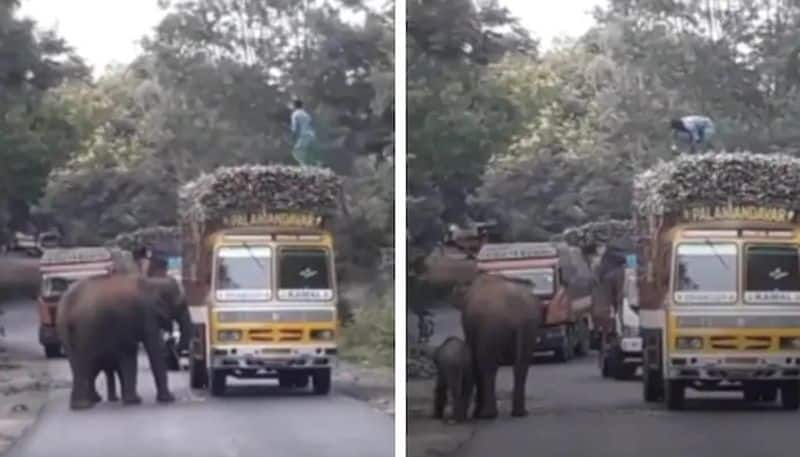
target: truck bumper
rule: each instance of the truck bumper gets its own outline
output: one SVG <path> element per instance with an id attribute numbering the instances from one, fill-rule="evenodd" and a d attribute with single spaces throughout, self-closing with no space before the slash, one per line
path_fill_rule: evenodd
<path id="1" fill-rule="evenodd" d="M 720 355 L 681 353 L 670 355 L 668 360 L 667 379 L 699 380 L 708 381 L 763 381 L 800 380 L 800 353 L 789 353 L 778 355 L 769 355 L 748 353 Z"/>
<path id="2" fill-rule="evenodd" d="M 243 377 L 276 377 L 278 371 L 306 371 L 331 368 L 337 364 L 337 348 L 333 346 L 285 347 L 278 348 L 270 347 L 235 345 L 218 345 L 211 348 L 210 367 L 214 370 L 225 370 L 236 376 Z"/>
<path id="3" fill-rule="evenodd" d="M 554 351 L 561 350 L 565 345 L 565 341 L 567 337 L 566 328 L 564 327 L 555 327 L 551 328 L 543 328 L 536 336 L 534 351 L 536 353 L 552 352 Z"/>
<path id="4" fill-rule="evenodd" d="M 47 345 L 60 344 L 60 340 L 57 334 L 55 326 L 45 325 L 40 325 L 39 330 L 39 342 L 43 345 Z"/>

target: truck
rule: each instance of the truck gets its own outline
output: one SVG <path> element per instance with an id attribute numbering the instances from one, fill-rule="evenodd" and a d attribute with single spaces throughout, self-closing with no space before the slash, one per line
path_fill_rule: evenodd
<path id="1" fill-rule="evenodd" d="M 281 389 L 307 388 L 310 381 L 315 395 L 326 395 L 330 392 L 332 371 L 336 363 L 339 326 L 337 311 L 338 294 L 334 257 L 334 238 L 330 224 L 339 200 L 340 185 L 338 177 L 327 169 L 268 166 L 222 167 L 188 184 L 181 190 L 182 278 L 194 325 L 189 357 L 191 388 L 207 388 L 213 396 L 225 395 L 229 376 L 246 380 L 277 379 Z"/>
<path id="2" fill-rule="evenodd" d="M 542 242 L 521 242 L 519 243 L 491 243 L 483 245 L 477 255 L 477 266 L 480 271 L 528 280 L 534 284 L 532 292 L 544 302 L 545 308 L 542 327 L 536 336 L 535 354 L 550 353 L 557 361 L 566 362 L 577 356 L 588 354 L 590 333 L 592 328 L 591 309 L 591 297 L 586 287 L 581 287 L 578 280 L 572 283 L 567 279 L 574 277 L 571 273 L 574 265 L 570 260 L 570 248 L 562 244 Z"/>
<path id="3" fill-rule="evenodd" d="M 632 379 L 641 365 L 642 357 L 642 339 L 640 334 L 638 308 L 638 295 L 636 287 L 636 254 L 628 254 L 626 258 L 626 264 L 622 276 L 621 293 L 618 305 L 609 310 L 611 324 L 607 330 L 602 332 L 600 349 L 598 359 L 600 369 L 602 377 L 623 380 Z"/>
<path id="4" fill-rule="evenodd" d="M 658 165 L 637 177 L 634 207 L 636 217 L 638 266 L 637 270 L 638 304 L 643 345 L 643 394 L 645 402 L 663 402 L 671 410 L 685 408 L 685 390 L 691 388 L 700 391 L 740 391 L 747 402 L 776 402 L 779 392 L 782 408 L 796 411 L 800 405 L 800 224 L 796 196 L 800 191 L 794 179 L 800 172 L 800 160 L 786 155 L 737 153 L 682 157 Z"/>
<path id="5" fill-rule="evenodd" d="M 40 260 L 41 286 L 37 302 L 40 322 L 39 329 L 39 339 L 47 358 L 56 358 L 63 355 L 62 346 L 55 327 L 57 305 L 61 297 L 71 284 L 83 278 L 107 275 L 115 271 L 115 265 L 114 252 L 110 249 L 102 247 L 79 247 L 75 248 L 51 249 L 44 252 Z"/>

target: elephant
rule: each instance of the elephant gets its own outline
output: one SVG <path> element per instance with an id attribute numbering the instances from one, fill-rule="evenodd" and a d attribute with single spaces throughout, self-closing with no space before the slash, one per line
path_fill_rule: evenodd
<path id="1" fill-rule="evenodd" d="M 434 395 L 434 418 L 443 419 L 448 397 L 450 397 L 452 406 L 452 418 L 457 422 L 462 422 L 466 420 L 473 392 L 474 380 L 472 366 L 472 358 L 468 346 L 462 339 L 450 336 L 435 351 L 433 358 L 437 371 L 437 377 Z"/>
<path id="2" fill-rule="evenodd" d="M 177 282 L 172 278 L 149 278 L 138 275 L 117 274 L 107 276 L 87 278 L 72 285 L 61 298 L 58 307 L 56 327 L 69 361 L 73 377 L 70 407 L 74 410 L 92 408 L 98 396 L 94 388 L 94 381 L 99 371 L 104 370 L 108 377 L 108 368 L 117 365 L 121 380 L 121 395 L 123 404 L 139 404 L 142 399 L 136 394 L 138 345 L 142 343 L 147 353 L 155 382 L 158 402 L 165 403 L 174 401 L 174 397 L 168 388 L 165 345 L 162 334 L 163 329 L 177 321 L 181 329 L 180 349 L 187 348 L 192 325 L 186 300 Z"/>
<path id="3" fill-rule="evenodd" d="M 481 272 L 465 291 L 462 309 L 462 323 L 464 334 L 472 356 L 477 388 L 475 417 L 481 419 L 493 419 L 498 415 L 495 383 L 500 360 L 503 354 L 512 353 L 514 380 L 512 402 L 512 417 L 522 417 L 527 415 L 525 404 L 525 389 L 530 359 L 534 350 L 535 336 L 543 321 L 544 305 L 532 292 L 530 282 Z"/>

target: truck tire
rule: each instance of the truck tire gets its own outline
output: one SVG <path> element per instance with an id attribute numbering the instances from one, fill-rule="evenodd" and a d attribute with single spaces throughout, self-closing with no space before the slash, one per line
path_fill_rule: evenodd
<path id="1" fill-rule="evenodd" d="M 798 410 L 800 407 L 800 384 L 796 381 L 787 381 L 781 385 L 780 389 L 781 397 L 781 405 L 783 410 Z"/>
<path id="2" fill-rule="evenodd" d="M 615 379 L 620 380 L 630 380 L 634 378 L 636 372 L 637 366 L 632 364 L 625 364 L 619 363 L 616 368 L 615 373 Z"/>
<path id="3" fill-rule="evenodd" d="M 567 339 L 562 347 L 554 351 L 554 359 L 556 362 L 565 363 L 569 361 L 573 358 L 573 348 Z"/>
<path id="4" fill-rule="evenodd" d="M 209 375 L 209 388 L 212 396 L 222 396 L 225 394 L 227 373 L 221 370 L 215 370 L 211 369 Z"/>
<path id="5" fill-rule="evenodd" d="M 644 369 L 642 378 L 643 382 L 643 394 L 645 402 L 652 403 L 661 401 L 663 393 L 662 391 L 664 383 L 658 372 L 650 370 Z"/>
<path id="6" fill-rule="evenodd" d="M 193 357 L 190 357 L 190 366 L 189 370 L 190 384 L 191 388 L 196 389 L 203 389 L 207 387 L 208 383 L 208 371 L 204 360 L 198 360 Z"/>
<path id="7" fill-rule="evenodd" d="M 61 345 L 57 343 L 53 343 L 51 344 L 47 344 L 43 345 L 46 358 L 51 359 L 56 358 L 60 358 L 62 355 Z"/>
<path id="8" fill-rule="evenodd" d="M 313 389 L 315 395 L 328 395 L 330 391 L 331 385 L 331 369 L 322 369 L 313 374 Z"/>
<path id="9" fill-rule="evenodd" d="M 612 378 L 607 354 L 601 353 L 599 355 L 601 374 L 603 378 Z"/>
<path id="10" fill-rule="evenodd" d="M 763 388 L 760 393 L 760 400 L 764 402 L 770 403 L 774 403 L 777 399 L 778 393 L 778 387 L 770 385 Z"/>
<path id="11" fill-rule="evenodd" d="M 174 340 L 168 340 L 166 344 L 166 363 L 168 371 L 180 371 L 180 360 L 177 353 Z"/>
<path id="12" fill-rule="evenodd" d="M 672 410 L 680 410 L 684 408 L 685 392 L 685 385 L 683 381 L 673 380 L 666 380 L 665 382 L 664 393 L 667 409 Z"/>
<path id="13" fill-rule="evenodd" d="M 308 387 L 309 383 L 309 376 L 305 373 L 298 373 L 288 372 L 286 373 L 279 373 L 278 378 L 280 387 L 287 389 L 302 389 Z"/>

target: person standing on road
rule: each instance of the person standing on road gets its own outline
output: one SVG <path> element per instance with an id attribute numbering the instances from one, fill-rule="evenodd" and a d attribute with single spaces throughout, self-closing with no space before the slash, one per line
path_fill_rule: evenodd
<path id="1" fill-rule="evenodd" d="M 294 101 L 293 106 L 294 108 L 291 115 L 291 131 L 294 144 L 292 154 L 296 161 L 302 166 L 316 165 L 320 162 L 316 134 L 313 128 L 311 116 L 304 110 L 302 101 L 298 99 Z"/>
<path id="2" fill-rule="evenodd" d="M 704 143 L 708 142 L 715 132 L 713 121 L 708 117 L 700 115 L 685 116 L 679 119 L 671 119 L 670 125 L 673 132 L 681 142 L 688 142 L 690 149 L 690 153 L 694 153 L 697 147 Z"/>

